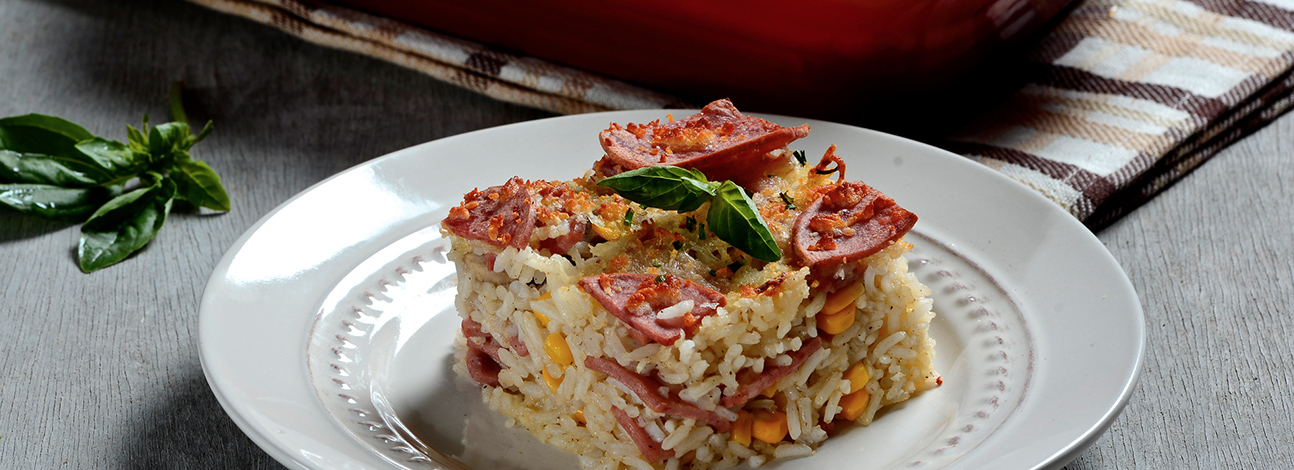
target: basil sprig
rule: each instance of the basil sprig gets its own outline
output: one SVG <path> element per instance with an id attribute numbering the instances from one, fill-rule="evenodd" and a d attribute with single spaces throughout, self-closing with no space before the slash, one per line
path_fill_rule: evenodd
<path id="1" fill-rule="evenodd" d="M 603 179 L 597 185 L 613 189 L 622 197 L 645 206 L 684 213 L 694 211 L 708 201 L 711 205 L 706 219 L 711 233 L 754 258 L 770 262 L 778 261 L 783 256 L 766 223 L 760 215 L 754 203 L 742 188 L 731 181 L 710 182 L 700 170 L 693 169 L 689 170 L 669 165 L 658 165 L 629 171 Z"/>
<path id="2" fill-rule="evenodd" d="M 192 159 L 188 151 L 212 131 L 210 121 L 197 136 L 192 134 L 179 101 L 178 87 L 172 89 L 172 109 L 177 121 L 149 127 L 146 115 L 142 129 L 127 125 L 128 144 L 95 136 L 80 126 L 58 117 L 31 114 L 0 119 L 0 204 L 27 214 L 65 222 L 83 222 L 78 250 L 79 267 L 87 273 L 118 263 L 145 246 L 158 233 L 175 201 L 219 211 L 230 211 L 230 200 L 215 171 L 203 162 Z"/>

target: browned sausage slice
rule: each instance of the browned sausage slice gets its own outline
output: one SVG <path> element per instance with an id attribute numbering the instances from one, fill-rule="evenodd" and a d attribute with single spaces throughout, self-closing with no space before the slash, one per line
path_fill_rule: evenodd
<path id="1" fill-rule="evenodd" d="M 701 318 L 715 313 L 717 308 L 726 305 L 726 298 L 721 294 L 704 286 L 670 275 L 653 276 L 648 274 L 628 273 L 616 273 L 585 277 L 579 281 L 580 286 L 612 314 L 627 324 L 640 342 L 652 341 L 668 346 L 693 331 Z M 666 318 L 660 315 L 667 309 L 689 300 L 693 302 L 692 310 Z"/>
<path id="2" fill-rule="evenodd" d="M 916 223 L 918 216 L 901 207 L 892 199 L 861 182 L 844 182 L 829 188 L 797 217 L 793 231 L 794 250 L 799 260 L 806 266 L 833 266 L 862 259 L 878 252 L 905 235 Z"/>
<path id="3" fill-rule="evenodd" d="M 786 128 L 763 119 L 742 115 L 727 98 L 709 103 L 697 114 L 679 121 L 662 124 L 657 121 L 643 125 L 629 124 L 623 127 L 615 124 L 600 133 L 599 140 L 610 162 L 598 164 L 607 176 L 607 170 L 617 172 L 657 165 L 670 165 L 701 170 L 710 180 L 717 181 L 728 179 L 743 185 L 764 175 L 765 169 L 776 163 L 777 158 L 767 157 L 768 152 L 785 147 L 790 142 L 808 135 L 810 128 L 807 124 L 792 128 Z"/>
<path id="4" fill-rule="evenodd" d="M 516 176 L 503 185 L 490 187 L 483 191 L 474 190 L 465 195 L 463 203 L 451 209 L 449 214 L 441 224 L 457 235 L 464 238 L 484 241 L 502 247 L 510 246 L 520 249 L 527 246 L 535 225 L 535 217 L 534 200 L 524 181 Z"/>
<path id="5" fill-rule="evenodd" d="M 808 358 L 821 349 L 822 341 L 821 337 L 815 337 L 802 344 L 799 350 L 787 353 L 793 361 L 789 364 L 782 366 L 766 366 L 761 373 L 754 373 L 748 369 L 739 374 L 738 379 L 739 387 L 733 395 L 725 396 L 721 401 L 721 405 L 729 408 L 742 405 L 761 392 L 774 384 L 800 367 Z"/>
<path id="6" fill-rule="evenodd" d="M 585 367 L 606 374 L 623 384 L 629 389 L 649 408 L 659 413 L 685 418 L 691 418 L 709 424 L 719 433 L 728 432 L 731 428 L 731 422 L 714 412 L 705 410 L 694 404 L 685 401 L 672 393 L 664 394 L 660 391 L 666 386 L 652 377 L 647 377 L 636 373 L 611 360 L 598 357 L 588 356 L 585 360 Z"/>

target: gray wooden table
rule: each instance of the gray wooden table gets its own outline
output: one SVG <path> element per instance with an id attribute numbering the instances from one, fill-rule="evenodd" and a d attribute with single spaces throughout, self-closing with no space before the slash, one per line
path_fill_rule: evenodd
<path id="1" fill-rule="evenodd" d="M 92 275 L 81 274 L 74 263 L 77 227 L 0 211 L 0 468 L 280 468 L 242 434 L 217 403 L 203 376 L 197 352 L 197 308 L 207 277 L 226 248 L 257 219 L 296 193 L 330 175 L 393 150 L 468 131 L 548 116 L 543 112 L 500 103 L 379 61 L 309 45 L 265 27 L 175 1 L 123 0 L 0 0 L 0 117 L 35 112 L 68 117 L 97 134 L 124 141 L 125 123 L 138 123 L 144 112 L 165 120 L 169 83 L 184 80 L 192 118 L 216 120 L 218 130 L 194 152 L 222 174 L 235 208 L 225 215 L 174 214 L 156 241 L 134 259 Z M 1142 300 L 1149 330 L 1148 353 L 1140 385 L 1112 429 L 1068 468 L 1287 468 L 1294 464 L 1294 361 L 1290 361 L 1294 322 L 1289 304 L 1294 295 L 1294 117 L 1286 117 L 1227 150 L 1144 207 L 1098 234 L 1128 273 Z"/>

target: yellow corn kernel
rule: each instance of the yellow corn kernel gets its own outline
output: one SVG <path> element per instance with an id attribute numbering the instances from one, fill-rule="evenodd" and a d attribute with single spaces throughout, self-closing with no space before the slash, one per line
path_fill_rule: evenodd
<path id="1" fill-rule="evenodd" d="M 871 395 L 865 391 L 860 391 L 840 397 L 839 405 L 842 409 L 839 415 L 851 421 L 856 420 L 866 409 Z"/>
<path id="2" fill-rule="evenodd" d="M 744 446 L 749 446 L 752 438 L 752 430 L 753 418 L 752 414 L 744 410 L 737 411 L 738 417 L 733 423 L 731 433 L 732 440 Z"/>
<path id="3" fill-rule="evenodd" d="M 563 381 L 564 377 L 559 378 L 551 376 L 546 368 L 542 370 L 542 374 L 545 382 L 552 392 L 556 394 L 558 388 Z"/>
<path id="4" fill-rule="evenodd" d="M 551 292 L 545 292 L 538 297 L 537 300 L 547 300 L 551 298 L 552 296 Z"/>
<path id="5" fill-rule="evenodd" d="M 759 394 L 765 397 L 772 398 L 776 392 L 776 384 L 772 384 L 764 390 Z"/>
<path id="6" fill-rule="evenodd" d="M 854 364 L 845 371 L 842 378 L 850 381 L 850 394 L 857 392 L 863 389 L 870 379 L 870 374 L 865 364 L 861 361 Z"/>
<path id="7" fill-rule="evenodd" d="M 818 328 L 824 332 L 830 334 L 839 334 L 843 332 L 855 322 L 856 314 L 856 308 L 851 306 L 836 313 L 825 315 L 820 314 L 815 317 Z"/>
<path id="8" fill-rule="evenodd" d="M 859 282 L 847 286 L 834 292 L 829 294 L 823 307 L 820 313 L 833 314 L 839 312 L 845 308 L 854 304 L 862 294 L 864 290 L 864 284 Z"/>
<path id="9" fill-rule="evenodd" d="M 789 432 L 786 413 L 780 412 L 772 412 L 764 410 L 758 410 L 753 413 L 752 434 L 753 437 L 770 444 L 774 444 L 783 440 Z"/>
<path id="10" fill-rule="evenodd" d="M 575 412 L 574 415 L 575 420 L 579 422 L 581 424 L 585 424 L 587 423 L 584 415 L 583 409 L 582 409 Z"/>
<path id="11" fill-rule="evenodd" d="M 545 350 L 551 359 L 557 364 L 563 367 L 573 364 L 574 358 L 572 353 L 564 337 L 559 333 L 552 333 L 546 339 L 544 343 Z"/>
<path id="12" fill-rule="evenodd" d="M 541 327 L 546 328 L 550 322 L 549 318 L 542 314 L 537 312 L 535 312 L 536 319 Z M 544 295 L 549 295 L 548 293 Z"/>

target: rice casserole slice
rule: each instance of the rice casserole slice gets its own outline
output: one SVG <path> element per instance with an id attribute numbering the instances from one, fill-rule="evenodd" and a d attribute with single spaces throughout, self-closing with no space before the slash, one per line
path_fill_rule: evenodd
<path id="1" fill-rule="evenodd" d="M 902 402 L 941 381 L 932 367 L 934 342 L 927 333 L 934 314 L 929 290 L 908 271 L 904 235 L 916 222 L 916 216 L 862 182 L 845 182 L 845 164 L 831 147 L 816 166 L 786 146 L 809 133 L 808 125 L 787 128 L 740 113 L 725 99 L 684 120 L 610 126 L 598 136 L 607 154 L 582 176 L 570 181 L 528 181 L 515 177 L 502 185 L 470 192 L 442 223 L 457 270 L 457 307 L 463 322 L 455 343 L 455 371 L 480 385 L 487 405 L 544 441 L 577 454 L 584 469 L 727 468 L 744 463 L 757 466 L 771 459 L 807 455 L 847 424 L 869 425 L 882 407 Z M 781 257 L 762 261 L 720 239 L 710 221 L 711 202 L 689 211 L 660 209 L 633 202 L 599 183 L 610 176 L 659 164 L 700 171 L 712 181 L 730 180 L 747 192 Z"/>

